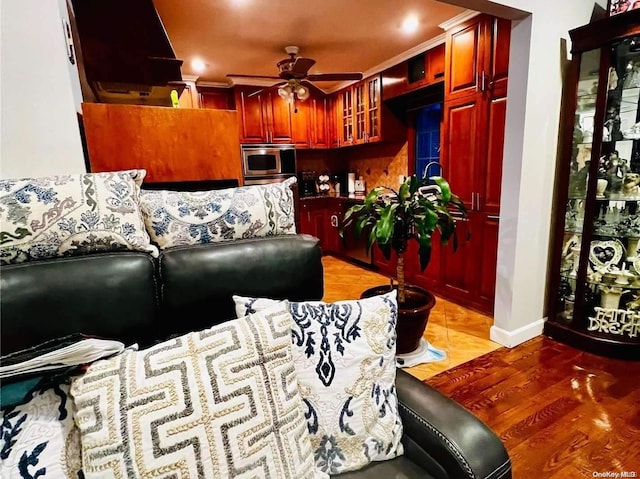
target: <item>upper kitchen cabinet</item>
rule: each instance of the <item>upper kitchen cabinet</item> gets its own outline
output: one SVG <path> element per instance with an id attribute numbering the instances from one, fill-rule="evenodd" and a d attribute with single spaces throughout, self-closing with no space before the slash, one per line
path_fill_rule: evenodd
<path id="1" fill-rule="evenodd" d="M 363 80 L 338 92 L 336 97 L 338 101 L 336 127 L 337 127 L 338 147 L 398 139 L 403 138 L 406 131 L 400 119 L 381 101 L 382 95 L 381 85 L 383 80 L 379 74 Z"/>
<path id="2" fill-rule="evenodd" d="M 210 109 L 222 109 L 229 110 L 234 109 L 234 103 L 233 92 L 230 88 L 208 87 L 198 86 L 198 94 L 200 107 Z"/>
<path id="3" fill-rule="evenodd" d="M 311 148 L 318 149 L 331 148 L 331 134 L 330 134 L 332 122 L 331 123 L 332 107 L 331 102 L 329 97 L 325 95 L 317 95 L 310 98 L 311 134 Z"/>
<path id="4" fill-rule="evenodd" d="M 510 37 L 510 21 L 486 15 L 479 15 L 469 21 L 447 32 L 446 45 L 445 98 L 450 99 L 461 98 L 497 89 L 506 88 Z"/>
<path id="5" fill-rule="evenodd" d="M 292 143 L 292 126 L 290 104 L 279 97 L 276 91 L 266 91 L 258 93 L 264 87 L 246 86 L 236 86 L 234 95 L 240 121 L 240 143 Z"/>
<path id="6" fill-rule="evenodd" d="M 382 96 L 385 100 L 393 98 L 415 90 L 421 88 L 444 82 L 445 72 L 445 44 L 441 44 L 425 52 L 421 53 L 410 59 L 388 69 L 382 75 Z"/>
<path id="7" fill-rule="evenodd" d="M 330 147 L 329 120 L 331 114 L 329 97 L 320 91 L 315 89 L 311 89 L 311 96 L 306 100 L 302 101 L 298 100 L 293 104 L 290 105 L 292 122 L 292 135 L 293 143 L 297 148 L 304 149 L 324 149 Z"/>

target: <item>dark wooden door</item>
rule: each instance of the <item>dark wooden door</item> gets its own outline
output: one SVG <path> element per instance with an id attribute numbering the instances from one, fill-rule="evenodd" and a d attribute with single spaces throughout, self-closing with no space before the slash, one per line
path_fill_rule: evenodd
<path id="1" fill-rule="evenodd" d="M 487 62 L 485 58 L 487 48 L 485 44 L 488 40 L 486 35 L 487 23 L 485 16 L 481 15 L 470 20 L 454 30 L 447 33 L 446 47 L 445 95 L 447 99 L 459 98 L 475 94 L 481 90 L 482 74 Z"/>
<path id="2" fill-rule="evenodd" d="M 329 118 L 331 113 L 330 108 L 330 102 L 328 97 L 323 97 L 317 98 L 315 97 L 310 99 L 311 135 L 311 147 L 315 149 L 329 148 L 331 144 L 329 129 Z"/>
<path id="3" fill-rule="evenodd" d="M 295 105 L 291 105 L 291 118 L 292 140 L 293 144 L 298 148 L 309 148 L 311 145 L 310 137 L 311 119 L 311 115 L 310 100 L 306 101 L 296 101 Z"/>
<path id="4" fill-rule="evenodd" d="M 445 175 L 455 193 L 461 198 L 469 210 L 475 209 L 476 182 L 481 171 L 480 165 L 484 160 L 482 135 L 484 122 L 484 100 L 480 95 L 445 102 L 444 109 L 444 117 L 441 147 L 441 161 Z"/>
<path id="5" fill-rule="evenodd" d="M 502 170 L 506 112 L 506 95 L 491 99 L 487 102 L 486 140 L 487 138 L 486 159 L 477 178 L 477 188 L 478 193 L 476 209 L 495 215 L 500 213 L 500 203 Z"/>
<path id="6" fill-rule="evenodd" d="M 479 268 L 477 275 L 477 283 L 478 287 L 476 296 L 481 304 L 483 311 L 493 312 L 495 292 L 497 260 L 498 239 L 499 219 L 497 215 L 493 215 L 482 213 L 479 216 L 478 240 Z"/>
<path id="7" fill-rule="evenodd" d="M 506 92 L 508 77 L 508 72 L 510 43 L 511 21 L 499 18 L 492 18 L 491 23 L 491 61 L 488 74 L 488 89 L 495 91 L 504 91 L 504 96 L 506 96 Z"/>
<path id="8" fill-rule="evenodd" d="M 236 87 L 235 95 L 240 125 L 240 139 L 241 143 L 264 143 L 268 142 L 267 133 L 267 119 L 263 113 L 263 98 L 259 95 L 249 95 L 261 87 Z"/>
<path id="9" fill-rule="evenodd" d="M 453 298 L 460 298 L 470 302 L 475 301 L 477 288 L 477 272 L 480 259 L 477 252 L 477 231 L 479 213 L 470 212 L 467 219 L 457 221 L 456 232 L 458 239 L 458 247 L 456 251 L 449 245 L 442 248 L 441 261 L 441 270 L 442 286 L 445 292 Z"/>
<path id="10" fill-rule="evenodd" d="M 270 91 L 259 96 L 264 97 L 263 105 L 269 127 L 269 142 L 274 143 L 292 143 L 292 132 L 290 104 L 284 100 L 274 91 Z"/>

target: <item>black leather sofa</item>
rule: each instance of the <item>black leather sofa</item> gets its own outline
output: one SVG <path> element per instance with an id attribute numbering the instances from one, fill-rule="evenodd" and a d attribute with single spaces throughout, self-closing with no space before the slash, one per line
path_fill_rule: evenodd
<path id="1" fill-rule="evenodd" d="M 143 347 L 172 335 L 206 328 L 235 316 L 232 295 L 263 296 L 296 300 L 319 299 L 323 296 L 323 273 L 320 247 L 316 238 L 306 235 L 284 236 L 168 249 L 157 260 L 145 253 L 119 252 L 73 257 L 4 266 L 0 269 L 1 343 L 3 354 L 76 332 L 119 339 L 128 344 L 136 342 Z M 491 479 L 511 477 L 511 464 L 504 446 L 494 433 L 467 410 L 402 370 L 398 370 L 397 390 L 404 427 L 404 455 L 393 460 L 375 463 L 362 470 L 340 475 L 344 478 L 384 478 Z"/>

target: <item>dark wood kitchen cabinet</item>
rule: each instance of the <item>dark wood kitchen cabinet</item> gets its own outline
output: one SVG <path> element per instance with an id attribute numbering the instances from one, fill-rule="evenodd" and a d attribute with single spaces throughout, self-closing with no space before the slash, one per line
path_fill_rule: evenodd
<path id="1" fill-rule="evenodd" d="M 290 104 L 280 98 L 276 91 L 267 91 L 252 95 L 251 94 L 264 88 L 252 86 L 236 86 L 234 94 L 240 121 L 240 143 L 292 143 L 292 125 Z"/>
<path id="2" fill-rule="evenodd" d="M 382 73 L 382 97 L 386 100 L 428 86 L 443 82 L 445 74 L 445 44 L 443 43 L 406 61 L 393 66 Z"/>
<path id="3" fill-rule="evenodd" d="M 312 127 L 311 122 L 311 97 L 307 101 L 296 101 L 294 105 L 290 105 L 291 114 L 292 142 L 296 148 L 310 148 L 311 144 L 311 131 Z"/>
<path id="4" fill-rule="evenodd" d="M 308 199 L 299 201 L 299 209 L 300 213 L 299 222 L 299 233 L 304 234 L 308 234 L 317 237 L 320 241 L 320 245 L 323 252 L 327 251 L 327 245 L 325 233 L 326 213 L 326 203 L 324 199 Z"/>
<path id="5" fill-rule="evenodd" d="M 510 21 L 486 15 L 479 15 L 447 33 L 446 45 L 445 99 L 459 98 L 484 92 L 491 88 L 506 88 L 510 39 Z"/>
<path id="6" fill-rule="evenodd" d="M 367 78 L 336 93 L 337 105 L 336 124 L 338 141 L 336 146 L 340 147 L 384 141 L 398 140 L 406 137 L 406 129 L 402 122 L 382 101 L 382 76 L 378 74 Z"/>
<path id="7" fill-rule="evenodd" d="M 441 145 L 441 161 L 446 177 L 469 211 L 468 220 L 460 224 L 459 238 L 463 238 L 468 230 L 470 239 L 462 244 L 455 254 L 448 248 L 442 251 L 442 287 L 446 295 L 487 313 L 492 313 L 495 288 L 495 274 L 497 251 L 497 232 L 499 220 L 503 151 L 504 142 L 510 21 L 484 15 L 480 15 L 447 33 L 445 96 Z"/>
<path id="8" fill-rule="evenodd" d="M 311 144 L 311 148 L 316 149 L 323 149 L 331 147 L 330 124 L 331 108 L 330 98 L 325 95 L 313 96 L 310 100 L 310 106 Z"/>

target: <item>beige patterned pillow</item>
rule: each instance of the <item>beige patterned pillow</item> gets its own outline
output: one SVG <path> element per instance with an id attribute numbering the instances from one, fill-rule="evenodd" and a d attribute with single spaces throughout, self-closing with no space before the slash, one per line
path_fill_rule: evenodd
<path id="1" fill-rule="evenodd" d="M 315 475 L 313 456 L 290 350 L 291 324 L 287 303 L 199 332 L 190 333 L 141 351 L 128 350 L 114 358 L 93 363 L 82 377 L 73 382 L 71 390 L 77 409 L 76 421 L 81 431 L 84 473 L 87 479 L 107 477 L 210 478 L 242 477 L 261 478 L 310 478 L 327 476 Z"/>
<path id="2" fill-rule="evenodd" d="M 397 302 L 396 291 L 360 300 L 351 300 L 328 303 L 320 301 L 290 302 L 289 306 L 294 324 L 292 330 L 292 354 L 302 397 L 317 468 L 332 475 L 360 469 L 372 462 L 388 460 L 403 454 L 404 450 L 401 442 L 403 428 L 398 409 L 397 393 L 395 388 L 396 370 L 395 354 L 396 346 Z M 268 298 L 252 298 L 233 296 L 238 316 L 270 309 L 279 302 Z"/>
<path id="3" fill-rule="evenodd" d="M 141 191 L 141 208 L 148 233 L 153 241 L 162 249 L 175 246 L 228 241 L 238 239 L 290 234 L 295 234 L 294 199 L 291 187 L 296 181 L 296 177 L 292 177 L 281 183 L 266 184 L 199 192 L 161 191 Z"/>
<path id="4" fill-rule="evenodd" d="M 150 252 L 154 256 L 158 255 L 158 249 L 151 244 L 140 210 L 139 202 L 140 186 L 146 174 L 146 170 L 127 170 L 113 172 L 72 174 L 49 177 L 0 180 L 0 264 L 19 263 L 33 260 L 114 250 L 133 250 Z"/>

